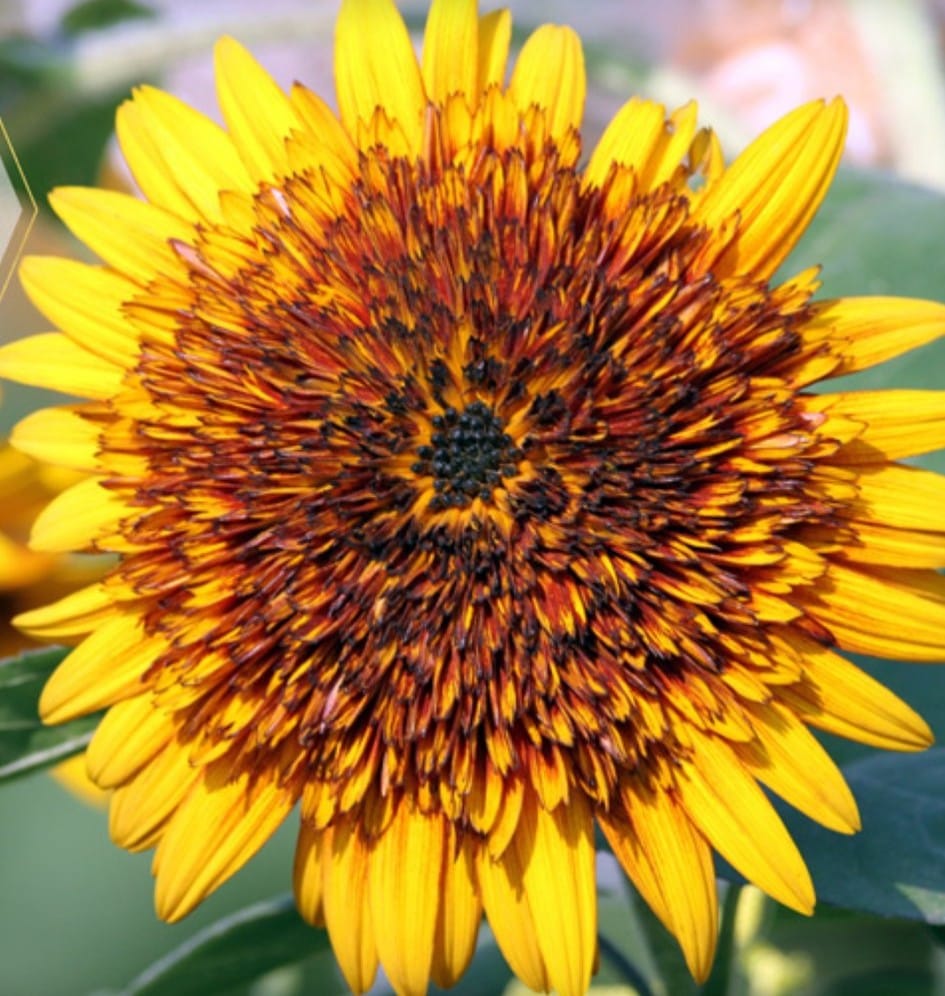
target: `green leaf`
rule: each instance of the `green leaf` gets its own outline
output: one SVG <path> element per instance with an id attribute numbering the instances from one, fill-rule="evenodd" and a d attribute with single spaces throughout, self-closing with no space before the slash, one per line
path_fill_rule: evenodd
<path id="1" fill-rule="evenodd" d="M 859 805 L 864 830 L 852 837 L 832 833 L 792 813 L 786 817 L 793 836 L 808 863 L 820 901 L 850 909 L 945 925 L 945 747 L 918 754 L 883 754 L 859 760 L 843 769 Z"/>
<path id="2" fill-rule="evenodd" d="M 55 187 L 62 185 L 96 185 L 108 140 L 113 132 L 116 108 L 128 96 L 125 87 L 106 94 L 76 100 L 60 89 L 33 92 L 5 115 L 5 121 L 11 134 L 16 136 L 16 149 L 25 174 L 39 207 L 48 211 L 47 193 Z"/>
<path id="3" fill-rule="evenodd" d="M 103 29 L 126 20 L 154 18 L 155 11 L 133 0 L 84 0 L 73 7 L 64 14 L 60 23 L 61 30 L 70 37 L 87 31 Z"/>
<path id="4" fill-rule="evenodd" d="M 45 43 L 26 35 L 17 34 L 0 39 L 0 84 L 4 85 L 0 97 L 0 104 L 8 103 L 14 89 L 19 86 L 34 86 L 47 84 L 60 78 L 63 72 L 67 55 L 61 46 Z"/>
<path id="5" fill-rule="evenodd" d="M 26 775 L 59 762 L 85 749 L 98 722 L 99 716 L 84 717 L 68 723 L 51 727 L 44 726 L 38 717 L 37 706 L 42 687 L 52 672 L 69 652 L 65 647 L 26 652 L 17 657 L 0 662 L 0 780 Z"/>
<path id="6" fill-rule="evenodd" d="M 305 923 L 296 911 L 291 896 L 285 896 L 255 904 L 225 918 L 203 930 L 143 972 L 122 991 L 122 996 L 222 996 L 246 989 L 253 982 L 273 971 L 293 965 L 329 950 L 326 931 L 315 929 Z"/>

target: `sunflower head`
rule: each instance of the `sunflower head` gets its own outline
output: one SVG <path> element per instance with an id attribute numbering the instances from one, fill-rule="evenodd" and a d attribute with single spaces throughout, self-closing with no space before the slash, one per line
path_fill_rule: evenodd
<path id="1" fill-rule="evenodd" d="M 726 168 L 714 134 L 697 128 L 696 110 L 630 99 L 582 163 L 583 56 L 570 29 L 546 25 L 527 39 L 507 80 L 508 13 L 479 16 L 474 2 L 434 2 L 419 63 L 401 18 L 388 0 L 345 0 L 336 43 L 337 113 L 301 84 L 284 95 L 244 49 L 226 38 L 216 48 L 223 130 L 170 96 L 144 86 L 118 112 L 118 137 L 145 199 L 79 188 L 54 191 L 52 205 L 103 265 L 33 257 L 20 271 L 35 304 L 63 330 L 5 347 L 0 364 L 9 376 L 74 392 L 88 401 L 33 414 L 16 429 L 16 444 L 92 475 L 47 506 L 33 533 L 39 550 L 111 550 L 120 558 L 105 581 L 19 620 L 39 635 L 85 637 L 48 683 L 41 708 L 51 723 L 107 707 L 87 760 L 95 781 L 112 789 L 111 834 L 125 848 L 155 848 L 158 913 L 177 920 L 243 864 L 301 801 L 294 885 L 302 914 L 327 928 L 349 985 L 367 990 L 380 962 L 401 994 L 454 983 L 469 964 L 483 911 L 509 964 L 531 988 L 576 995 L 587 988 L 596 956 L 595 822 L 700 979 L 709 972 L 717 927 L 713 849 L 778 900 L 809 913 L 815 898 L 805 866 L 760 783 L 830 828 L 851 833 L 859 823 L 851 793 L 808 725 L 887 747 L 916 750 L 930 742 L 923 720 L 837 653 L 838 648 L 926 661 L 943 657 L 943 479 L 893 461 L 942 443 L 945 403 L 938 393 L 811 393 L 813 382 L 866 367 L 945 332 L 942 305 L 893 299 L 815 300 L 817 273 L 772 280 L 821 200 L 839 160 L 847 115 L 841 102 L 809 104 L 784 117 Z"/>

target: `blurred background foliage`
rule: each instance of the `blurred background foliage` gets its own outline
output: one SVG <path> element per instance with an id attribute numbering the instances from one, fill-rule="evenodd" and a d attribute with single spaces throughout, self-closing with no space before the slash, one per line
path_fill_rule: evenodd
<path id="1" fill-rule="evenodd" d="M 699 98 L 703 120 L 716 125 L 730 154 L 780 114 L 807 98 L 843 93 L 852 106 L 847 161 L 821 213 L 785 269 L 824 264 L 825 294 L 900 294 L 945 300 L 945 45 L 945 0 L 582 0 L 522 0 L 511 3 L 519 33 L 546 19 L 572 23 L 585 38 L 590 80 L 586 136 L 591 142 L 626 96 L 636 92 L 673 104 Z M 11 776 L 0 790 L 0 979 L 1 996 L 70 996 L 93 993 L 283 996 L 343 991 L 323 934 L 304 927 L 282 894 L 288 886 L 295 829 L 287 825 L 257 858 L 181 925 L 163 925 L 153 917 L 148 855 L 127 855 L 108 842 L 105 812 L 65 791 L 44 773 L 30 773 L 77 748 L 89 725 L 40 732 L 32 713 L 39 684 L 61 655 L 52 651 L 0 677 L 0 777 Z M 252 48 L 283 86 L 298 78 L 330 95 L 333 3 L 316 0 L 135 0 L 0 0 L 0 113 L 42 212 L 28 237 L 28 251 L 75 254 L 79 250 L 45 210 L 45 193 L 56 184 L 129 185 L 111 136 L 114 110 L 135 83 L 156 82 L 215 116 L 210 48 L 217 35 L 230 32 Z M 886 755 L 830 740 L 859 798 L 866 830 L 855 838 L 837 837 L 795 816 L 785 815 L 812 868 L 822 905 L 809 921 L 777 907 L 749 888 L 728 889 L 719 962 L 702 993 L 713 996 L 933 996 L 945 991 L 945 878 L 945 747 L 917 756 Z M 601 993 L 685 996 L 696 991 L 673 943 L 626 887 L 609 854 L 600 855 L 602 960 L 595 986 Z M 859 661 L 923 713 L 940 735 L 945 733 L 945 682 L 937 669 Z M 945 344 L 938 343 L 859 376 L 859 386 L 945 387 Z M 485 928 L 474 968 L 455 991 L 483 995 L 517 990 Z M 0 340 L 44 328 L 13 281 L 0 306 Z M 49 401 L 38 393 L 6 384 L 0 415 L 0 437 L 27 409 Z M 0 586 L 0 618 L 50 593 Z M 43 583 L 69 585 L 92 566 L 69 562 Z M 26 537 L 22 515 L 11 528 L 13 500 L 7 491 L 1 513 L 13 542 Z M 425 3 L 404 4 L 412 28 L 422 28 Z M 57 483 L 31 480 L 29 495 L 44 500 Z M 10 153 L 2 151 L 7 173 L 19 184 Z M 922 462 L 941 471 L 945 462 L 939 453 Z"/>

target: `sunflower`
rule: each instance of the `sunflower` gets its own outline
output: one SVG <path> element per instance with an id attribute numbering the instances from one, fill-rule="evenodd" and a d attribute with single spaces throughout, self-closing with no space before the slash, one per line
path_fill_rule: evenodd
<path id="1" fill-rule="evenodd" d="M 21 449 L 92 475 L 47 506 L 32 533 L 36 549 L 111 551 L 120 558 L 105 580 L 18 620 L 39 637 L 83 639 L 46 685 L 40 710 L 52 724 L 107 707 L 88 754 L 90 775 L 111 794 L 110 833 L 126 849 L 153 848 L 158 914 L 177 921 L 245 863 L 299 803 L 294 886 L 301 914 L 327 929 L 346 980 L 357 993 L 370 987 L 379 962 L 402 995 L 456 982 L 470 962 L 483 912 L 510 966 L 530 988 L 577 995 L 588 987 L 596 956 L 595 824 L 646 901 L 679 941 L 695 977 L 708 974 L 718 926 L 713 850 L 778 901 L 807 914 L 815 900 L 806 866 L 761 785 L 837 832 L 857 830 L 857 809 L 843 778 L 808 726 L 897 750 L 925 748 L 931 733 L 909 707 L 839 655 L 836 648 L 919 661 L 945 657 L 945 478 L 896 462 L 945 440 L 945 394 L 909 391 L 812 393 L 813 383 L 870 366 L 945 333 L 945 305 L 892 298 L 816 299 L 818 272 L 771 281 L 823 197 L 841 154 L 847 112 L 839 100 L 790 112 L 726 167 L 712 131 L 698 130 L 695 110 L 630 99 L 580 166 L 585 78 L 580 41 L 567 27 L 542 26 L 527 39 L 505 84 L 511 20 L 504 10 L 479 17 L 474 0 L 434 0 L 419 64 L 403 21 L 390 0 L 344 0 L 336 29 L 337 113 L 301 84 L 286 95 L 233 39 L 217 44 L 216 67 L 224 130 L 169 95 L 144 86 L 117 113 L 118 139 L 145 199 L 90 189 L 57 189 L 51 205 L 104 265 L 31 257 L 20 268 L 26 291 L 60 331 L 13 343 L 1 352 L 6 375 L 89 399 L 32 414 L 14 432 Z"/>

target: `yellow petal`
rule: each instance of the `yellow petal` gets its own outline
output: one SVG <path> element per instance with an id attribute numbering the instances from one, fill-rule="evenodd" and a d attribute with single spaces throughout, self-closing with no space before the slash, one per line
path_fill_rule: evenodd
<path id="1" fill-rule="evenodd" d="M 102 400 L 114 396 L 120 389 L 124 375 L 120 368 L 83 348 L 61 333 L 43 333 L 14 341 L 0 347 L 0 375 L 25 384 L 89 398 Z"/>
<path id="2" fill-rule="evenodd" d="M 914 299 L 887 297 L 859 297 L 825 301 L 814 305 L 813 316 L 800 334 L 815 343 L 828 336 L 831 352 L 840 357 L 840 363 L 833 369 L 831 376 L 845 375 L 870 367 L 934 340 L 945 334 L 945 304 Z"/>
<path id="3" fill-rule="evenodd" d="M 63 258 L 31 256 L 23 260 L 19 269 L 20 278 L 27 295 L 44 316 L 80 345 L 118 366 L 129 367 L 135 363 L 138 355 L 138 342 L 134 330 L 123 313 L 123 306 L 137 291 L 136 286 L 126 278 L 110 270 Z"/>
<path id="4" fill-rule="evenodd" d="M 710 185 L 698 202 L 696 218 L 713 229 L 720 229 L 727 218 L 738 214 L 739 222 L 735 238 L 709 266 L 717 278 L 738 273 L 766 279 L 772 275 L 794 246 L 812 218 L 832 180 L 842 152 L 846 130 L 847 113 L 845 105 L 838 99 L 825 106 L 820 101 L 807 104 L 786 115 L 746 148 L 716 182 Z"/>
<path id="5" fill-rule="evenodd" d="M 324 171 L 335 185 L 344 186 L 350 183 L 357 165 L 357 154 L 349 136 L 332 110 L 322 99 L 302 85 L 294 84 L 290 96 L 292 106 L 311 140 L 306 146 L 306 168 Z M 251 212 L 249 226 L 245 229 L 250 231 L 255 222 Z"/>
<path id="6" fill-rule="evenodd" d="M 150 130 L 139 108 L 128 99 L 120 105 L 116 113 L 115 123 L 116 133 L 124 158 L 130 169 L 138 186 L 148 201 L 183 218 L 198 220 L 200 216 L 195 207 L 178 184 L 176 175 L 163 160 L 161 143 Z"/>
<path id="7" fill-rule="evenodd" d="M 355 994 L 363 993 L 372 986 L 377 969 L 378 958 L 369 900 L 368 875 L 371 856 L 352 823 L 334 824 L 328 833 L 324 850 L 324 917 L 332 947 L 346 981 Z M 388 916 L 396 915 L 396 911 L 390 909 Z"/>
<path id="8" fill-rule="evenodd" d="M 924 720 L 894 693 L 839 655 L 811 640 L 792 634 L 791 640 L 803 656 L 803 679 L 799 684 L 778 688 L 778 698 L 801 715 L 805 722 L 846 738 L 886 749 L 907 751 L 924 750 L 933 742 L 932 734 Z"/>
<path id="9" fill-rule="evenodd" d="M 945 577 L 930 571 L 885 571 L 833 563 L 814 588 L 819 604 L 811 607 L 811 613 L 827 627 L 841 648 L 874 656 L 921 662 L 945 661 L 945 601 L 942 596 L 928 593 L 933 586 L 945 590 Z"/>
<path id="10" fill-rule="evenodd" d="M 293 885 L 296 904 L 300 914 L 306 921 L 314 926 L 324 926 L 323 907 L 323 865 L 326 835 L 325 831 L 316 829 L 310 822 L 303 820 L 296 845 L 293 872 Z"/>
<path id="11" fill-rule="evenodd" d="M 478 99 L 478 38 L 479 30 L 476 0 L 433 0 L 426 23 L 423 48 L 422 73 L 427 97 L 436 104 L 444 104 L 449 96 L 457 92 L 465 94 L 472 104 Z"/>
<path id="12" fill-rule="evenodd" d="M 295 803 L 295 792 L 278 785 L 276 775 L 257 771 L 226 782 L 207 771 L 171 818 L 156 852 L 154 862 L 156 881 L 155 901 L 158 915 L 169 922 L 175 922 L 184 916 L 248 861 L 273 834 Z"/>
<path id="13" fill-rule="evenodd" d="M 945 447 L 945 391 L 901 390 L 848 392 L 820 395 L 813 399 L 805 399 L 805 409 L 812 411 L 823 412 L 861 423 L 862 429 L 857 438 L 856 454 L 862 461 L 868 448 L 876 450 L 875 460 L 896 459 L 928 452 Z M 842 449 L 838 455 L 843 460 L 844 454 Z"/>
<path id="14" fill-rule="evenodd" d="M 855 801 L 841 773 L 824 749 L 791 712 L 775 703 L 751 707 L 758 742 L 763 749 L 760 753 L 752 744 L 735 749 L 748 771 L 786 801 L 812 819 L 837 832 L 852 833 L 860 828 L 859 813 Z"/>
<path id="15" fill-rule="evenodd" d="M 501 803 L 493 823 L 488 832 L 488 847 L 492 855 L 497 858 L 506 850 L 519 824 L 525 791 L 523 778 L 502 778 L 502 787 Z"/>
<path id="16" fill-rule="evenodd" d="M 359 122 L 370 122 L 379 106 L 400 126 L 411 149 L 419 149 L 422 129 L 422 114 L 426 101 L 423 83 L 409 34 L 401 16 L 392 0 L 343 0 L 336 24 L 335 71 L 337 98 L 341 118 L 351 136 L 360 135 Z"/>
<path id="17" fill-rule="evenodd" d="M 59 187 L 49 194 L 49 204 L 75 236 L 118 272 L 143 285 L 149 283 L 158 272 L 185 277 L 186 267 L 171 245 L 175 239 L 192 245 L 197 236 L 193 224 L 179 216 L 129 195 L 112 191 L 77 187 Z"/>
<path id="18" fill-rule="evenodd" d="M 19 614 L 11 621 L 19 628 L 40 640 L 55 640 L 83 635 L 94 630 L 120 613 L 111 595 L 104 585 L 97 583 L 72 593 L 54 603 Z"/>
<path id="19" fill-rule="evenodd" d="M 466 807 L 470 822 L 474 830 L 480 834 L 489 834 L 498 819 L 505 792 L 504 781 L 491 764 L 483 764 L 475 774 Z"/>
<path id="20" fill-rule="evenodd" d="M 97 479 L 85 479 L 56 496 L 42 511 L 34 522 L 29 544 L 36 550 L 48 552 L 69 552 L 101 547 L 116 535 L 122 520 L 134 513 L 114 490 L 103 488 Z"/>
<path id="21" fill-rule="evenodd" d="M 118 703 L 110 708 L 98 726 L 86 752 L 86 765 L 90 777 L 103 788 L 114 788 L 130 780 L 166 746 L 173 736 L 174 728 L 166 715 L 154 707 L 150 695 L 141 695 Z"/>
<path id="22" fill-rule="evenodd" d="M 939 532 L 945 530 L 945 519 L 942 514 L 945 503 L 945 477 L 919 468 L 892 464 L 888 465 L 868 466 L 859 468 L 856 484 L 859 494 L 854 506 L 856 518 L 891 527 Z"/>
<path id="23" fill-rule="evenodd" d="M 79 409 L 66 407 L 39 409 L 27 416 L 16 425 L 11 434 L 11 442 L 21 451 L 41 461 L 81 471 L 92 472 L 98 469 L 99 427 L 82 416 Z"/>
<path id="24" fill-rule="evenodd" d="M 596 955 L 597 915 L 593 821 L 590 807 L 581 793 L 574 791 L 569 802 L 547 812 L 531 793 L 527 793 L 522 818 L 512 844 L 522 868 L 522 887 L 531 912 L 539 947 L 551 985 L 561 996 L 582 996 L 588 989 Z"/>
<path id="25" fill-rule="evenodd" d="M 608 125 L 590 158 L 586 171 L 587 179 L 596 186 L 604 185 L 613 163 L 633 169 L 637 176 L 641 192 L 650 190 L 670 179 L 673 173 L 680 165 L 692 142 L 696 124 L 696 104 L 691 104 L 678 110 L 668 119 L 663 105 L 634 96 L 624 105 Z"/>
<path id="26" fill-rule="evenodd" d="M 286 140 L 299 123 L 288 99 L 266 71 L 242 45 L 232 38 L 223 36 L 217 43 L 214 51 L 217 98 L 231 138 L 248 172 L 255 182 L 270 181 L 286 171 Z"/>
<path id="27" fill-rule="evenodd" d="M 134 99 L 120 106 L 116 119 L 116 132 L 126 160 L 139 186 L 146 197 L 159 206 L 187 218 L 205 218 L 215 223 L 221 220 L 219 197 L 222 190 L 252 190 L 254 186 L 229 136 L 214 122 L 175 97 L 149 86 L 133 90 Z"/>
<path id="28" fill-rule="evenodd" d="M 530 770 L 531 783 L 543 808 L 550 811 L 556 810 L 558 806 L 568 802 L 571 789 L 570 785 L 571 777 L 570 765 L 566 755 L 552 743 L 540 751 L 536 751 L 529 766 Z"/>
<path id="29" fill-rule="evenodd" d="M 665 109 L 663 105 L 634 96 L 612 118 L 591 155 L 586 171 L 586 177 L 594 186 L 601 186 L 607 179 L 612 165 L 616 164 L 639 170 L 646 165 L 665 124 Z"/>
<path id="30" fill-rule="evenodd" d="M 535 922 L 523 888 L 523 871 L 517 848 L 508 847 L 499 859 L 493 859 L 487 846 L 480 846 L 476 856 L 476 875 L 487 918 L 499 948 L 514 973 L 530 988 L 539 992 L 548 992 L 551 988 L 547 968 L 538 944 Z M 530 828 L 534 836 L 534 825 Z"/>
<path id="31" fill-rule="evenodd" d="M 491 86 L 502 86 L 504 82 L 511 38 L 512 20 L 508 10 L 503 9 L 490 12 L 479 19 L 478 32 L 478 79 L 477 92 L 481 93 Z"/>
<path id="32" fill-rule="evenodd" d="M 691 158 L 698 120 L 698 106 L 694 100 L 672 111 L 669 118 L 669 125 L 650 158 L 649 171 L 644 173 L 644 180 L 651 189 L 671 179 L 683 160 L 687 155 Z M 701 167 L 711 177 L 711 169 L 715 167 L 715 157 L 720 154 L 717 150 L 717 143 L 712 132 L 702 132 L 708 137 L 705 139 L 706 149 L 703 154 L 709 165 Z"/>
<path id="33" fill-rule="evenodd" d="M 442 817 L 421 813 L 405 800 L 397 809 L 388 827 L 373 846 L 370 863 L 369 884 L 372 920 L 375 926 L 377 948 L 380 960 L 396 991 L 403 996 L 423 996 L 428 990 L 440 896 L 440 878 L 437 872 L 442 866 L 446 829 Z"/>
<path id="34" fill-rule="evenodd" d="M 749 880 L 780 902 L 802 913 L 811 914 L 815 900 L 813 886 L 801 855 L 765 795 L 731 749 L 716 738 L 704 737 L 694 746 L 692 761 L 677 768 L 677 784 L 682 802 L 690 818 L 717 851 Z"/>
<path id="35" fill-rule="evenodd" d="M 838 557 L 859 563 L 910 568 L 936 568 L 945 567 L 945 532 L 932 532 L 888 527 L 858 519 L 854 524 L 858 543 L 847 542 L 837 552 Z"/>
<path id="36" fill-rule="evenodd" d="M 579 129 L 583 115 L 586 87 L 586 80 L 583 53 L 579 37 L 569 28 L 553 25 L 543 25 L 531 34 L 523 46 L 516 62 L 509 86 L 509 95 L 523 114 L 533 105 L 546 109 L 549 135 L 556 139 L 565 138 L 571 129 Z"/>
<path id="37" fill-rule="evenodd" d="M 592 819 L 589 807 L 583 797 L 574 792 L 570 803 L 548 814 L 529 790 L 526 795 L 512 841 L 499 860 L 493 859 L 489 847 L 481 847 L 477 857 L 477 873 L 486 912 L 499 946 L 514 971 L 533 989 L 545 990 L 552 988 L 563 994 L 586 992 L 596 952 L 596 903 Z"/>
<path id="38" fill-rule="evenodd" d="M 472 852 L 468 843 L 457 847 L 455 840 L 448 840 L 443 857 L 443 872 L 438 916 L 435 934 L 431 974 L 435 983 L 442 988 L 449 988 L 456 984 L 468 967 L 474 954 L 482 913 L 482 905 L 473 878 Z"/>
<path id="39" fill-rule="evenodd" d="M 47 682 L 40 697 L 39 713 L 45 723 L 56 724 L 93 712 L 143 691 L 142 680 L 144 673 L 166 646 L 161 639 L 145 635 L 140 617 L 131 613 L 123 613 L 102 624 L 62 661 Z"/>
<path id="40" fill-rule="evenodd" d="M 689 151 L 690 167 L 697 173 L 701 173 L 711 185 L 721 177 L 725 167 L 724 157 L 719 139 L 715 132 L 710 129 L 702 129 L 693 136 Z"/>
<path id="41" fill-rule="evenodd" d="M 109 809 L 109 834 L 114 843 L 128 850 L 137 851 L 153 846 L 162 834 L 168 820 L 189 793 L 201 773 L 190 765 L 187 754 L 188 749 L 172 739 L 131 781 L 118 788 L 112 793 Z"/>
<path id="42" fill-rule="evenodd" d="M 625 796 L 631 824 L 600 816 L 599 821 L 615 855 L 634 884 L 655 914 L 680 943 L 691 974 L 698 981 L 705 980 L 711 968 L 718 936 L 718 909 L 716 881 L 711 849 L 675 800 L 665 791 L 648 789 L 641 785 L 632 787 Z"/>

